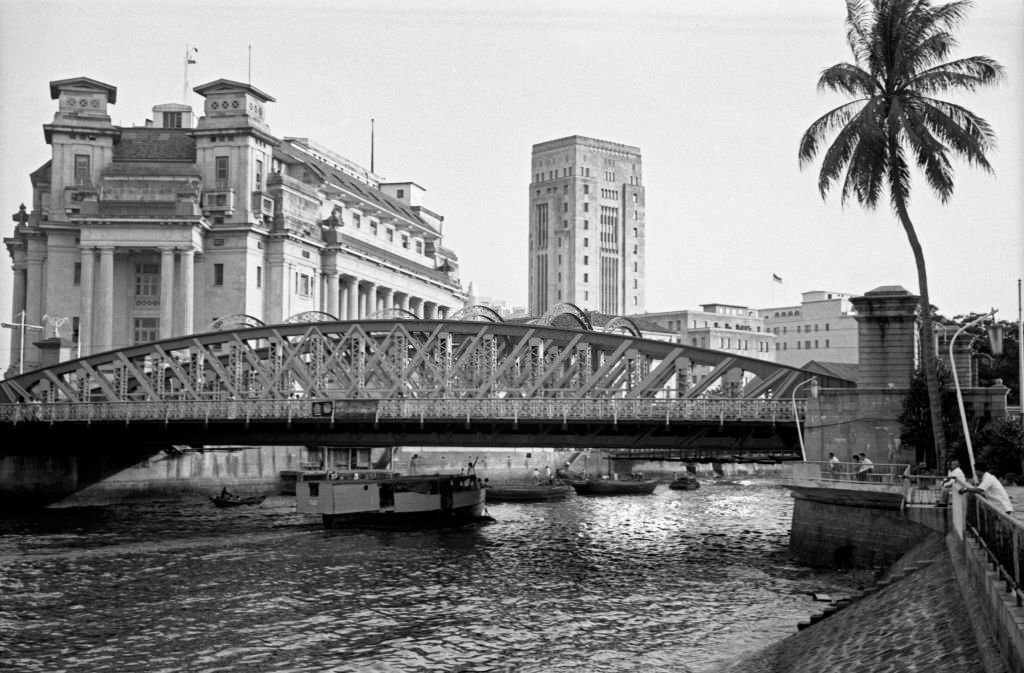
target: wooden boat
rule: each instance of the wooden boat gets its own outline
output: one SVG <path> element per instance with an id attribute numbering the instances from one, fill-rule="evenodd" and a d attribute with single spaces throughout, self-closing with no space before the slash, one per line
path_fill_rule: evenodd
<path id="1" fill-rule="evenodd" d="M 450 527 L 488 520 L 485 514 L 486 490 L 474 474 L 401 475 L 391 472 L 320 472 L 300 474 L 296 492 L 297 512 L 321 515 L 325 526 L 331 528 L 375 528 L 404 529 Z"/>
<path id="2" fill-rule="evenodd" d="M 644 495 L 653 493 L 659 481 L 652 479 L 645 479 L 641 476 L 635 475 L 624 479 L 604 478 L 575 479 L 571 483 L 577 494 L 584 495 Z"/>
<path id="3" fill-rule="evenodd" d="M 692 475 L 687 474 L 678 476 L 669 484 L 669 488 L 673 490 L 696 490 L 700 488 L 700 482 Z"/>
<path id="4" fill-rule="evenodd" d="M 486 483 L 487 500 L 491 502 L 520 502 L 561 500 L 572 495 L 575 491 L 570 484 L 558 481 L 549 483 L 519 482 L 510 482 Z"/>
<path id="5" fill-rule="evenodd" d="M 259 495 L 242 497 L 231 494 L 225 494 L 223 493 L 216 496 L 210 496 L 210 499 L 216 507 L 231 507 L 245 505 L 257 505 L 261 503 L 265 500 L 266 495 Z"/>

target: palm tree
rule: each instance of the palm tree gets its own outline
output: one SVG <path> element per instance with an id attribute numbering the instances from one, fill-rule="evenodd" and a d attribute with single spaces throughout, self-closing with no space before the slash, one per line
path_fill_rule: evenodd
<path id="1" fill-rule="evenodd" d="M 914 257 L 919 281 L 922 357 L 929 401 L 930 419 L 935 441 L 934 459 L 941 467 L 946 448 L 942 425 L 926 268 L 921 244 L 908 212 L 911 177 L 909 161 L 913 159 L 942 203 L 949 201 L 954 186 L 950 155 L 958 156 L 990 173 L 992 169 L 985 155 L 995 144 L 994 132 L 985 120 L 958 104 L 932 97 L 947 91 L 969 91 L 998 82 L 1004 75 L 1003 67 L 991 58 L 980 56 L 944 61 L 957 43 L 951 32 L 963 19 L 972 2 L 960 1 L 933 7 L 930 0 L 847 0 L 847 39 L 855 62 L 835 64 L 822 72 L 817 89 L 839 92 L 853 98 L 814 121 L 801 138 L 798 157 L 801 169 L 811 162 L 832 135 L 833 141 L 824 152 L 817 186 L 824 200 L 833 183 L 842 184 L 841 201 L 844 206 L 852 196 L 866 209 L 873 209 L 886 188 L 892 206 L 908 238 Z"/>

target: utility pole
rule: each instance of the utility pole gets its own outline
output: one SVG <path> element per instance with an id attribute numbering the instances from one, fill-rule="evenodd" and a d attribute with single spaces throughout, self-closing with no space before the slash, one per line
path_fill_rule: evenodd
<path id="1" fill-rule="evenodd" d="M 26 323 L 26 312 L 23 308 L 19 313 L 20 321 L 16 323 L 1 322 L 0 326 L 11 329 L 20 329 L 19 375 L 24 373 L 25 342 L 26 330 L 29 329 L 44 330 L 43 326 L 34 325 Z"/>

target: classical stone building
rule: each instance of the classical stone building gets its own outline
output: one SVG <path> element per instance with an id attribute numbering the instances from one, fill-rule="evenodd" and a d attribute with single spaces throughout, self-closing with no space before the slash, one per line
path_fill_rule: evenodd
<path id="1" fill-rule="evenodd" d="M 27 330 L 23 364 L 19 330 L 12 332 L 12 370 L 30 369 L 57 357 L 50 347 L 62 347 L 64 358 L 211 329 L 231 322 L 276 324 L 312 311 L 352 320 L 400 309 L 424 318 L 443 317 L 465 303 L 455 254 L 442 246 L 442 217 L 422 204 L 423 188 L 413 182 L 390 182 L 308 139 L 274 137 L 267 121 L 267 109 L 276 99 L 249 84 L 221 79 L 193 88 L 205 100 L 198 120 L 189 105 L 158 104 L 144 126 L 114 126 L 107 109 L 118 100 L 115 86 L 84 77 L 50 82 L 50 95 L 59 105 L 52 121 L 42 127 L 53 158 L 31 173 L 32 205 L 17 212 L 14 235 L 4 240 L 13 261 L 13 315 L 46 330 Z"/>
<path id="2" fill-rule="evenodd" d="M 529 276 L 528 312 L 539 316 L 561 301 L 571 303 L 585 310 L 594 310 L 613 315 L 641 314 L 645 306 L 645 197 L 640 150 L 636 147 L 579 136 L 571 136 L 534 145 L 532 153 L 532 179 L 530 185 Z"/>

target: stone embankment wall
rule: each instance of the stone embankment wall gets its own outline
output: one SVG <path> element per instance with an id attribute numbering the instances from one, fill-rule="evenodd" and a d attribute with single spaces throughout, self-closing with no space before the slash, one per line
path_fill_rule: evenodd
<path id="1" fill-rule="evenodd" d="M 903 577 L 890 583 L 886 581 L 840 610 L 785 639 L 769 647 L 713 669 L 714 673 L 790 673 L 802 671 L 857 673 L 901 672 L 998 673 L 1010 669 L 1005 668 L 994 640 L 968 591 L 959 582 L 956 555 L 948 552 L 941 536 L 934 535 L 913 552 L 895 575 Z"/>
<path id="2" fill-rule="evenodd" d="M 817 567 L 864 568 L 887 567 L 933 532 L 945 530 L 944 508 L 932 508 L 928 511 L 896 510 L 828 503 L 807 499 L 795 494 L 790 541 L 790 550 L 797 559 L 806 564 Z"/>

